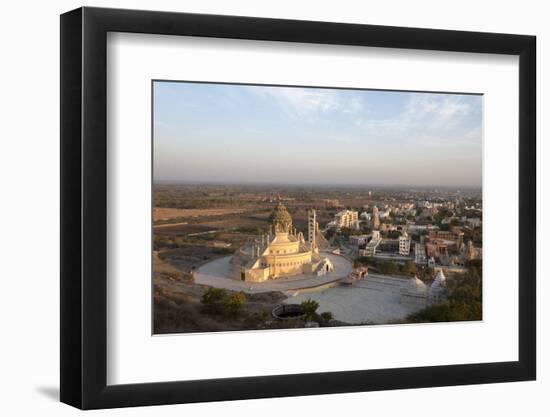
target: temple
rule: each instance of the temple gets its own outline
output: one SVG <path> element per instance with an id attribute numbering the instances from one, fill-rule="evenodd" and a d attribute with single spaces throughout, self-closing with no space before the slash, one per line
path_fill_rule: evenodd
<path id="1" fill-rule="evenodd" d="M 315 210 L 308 210 L 308 241 L 305 240 L 302 232 L 297 232 L 292 223 L 292 218 L 284 205 L 279 203 L 275 208 L 269 219 L 270 223 L 270 229 L 268 233 L 260 236 L 251 243 L 240 248 L 233 256 L 231 262 L 233 266 L 233 277 L 242 281 L 261 282 L 272 279 L 277 279 L 299 275 L 315 275 L 320 276 L 332 271 L 334 267 L 330 259 L 319 254 L 319 248 L 325 246 L 327 242 L 319 231 L 319 227 L 316 218 Z"/>
<path id="2" fill-rule="evenodd" d="M 432 304 L 436 304 L 446 299 L 446 278 L 442 270 L 439 269 L 433 282 L 428 288 L 417 276 L 408 280 L 401 288 L 401 303 L 416 308 L 423 308 Z"/>

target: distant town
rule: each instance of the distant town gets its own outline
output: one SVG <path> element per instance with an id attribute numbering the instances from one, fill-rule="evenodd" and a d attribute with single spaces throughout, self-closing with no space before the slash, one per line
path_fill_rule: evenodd
<path id="1" fill-rule="evenodd" d="M 244 330 L 482 320 L 482 189 L 445 187 L 380 187 L 296 185 L 232 185 L 155 183 L 154 187 L 153 224 L 154 331 L 160 333 Z"/>

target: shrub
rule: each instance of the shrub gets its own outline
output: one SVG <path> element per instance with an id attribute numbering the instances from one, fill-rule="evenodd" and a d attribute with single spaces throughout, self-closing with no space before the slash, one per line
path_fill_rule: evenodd
<path id="1" fill-rule="evenodd" d="M 225 290 L 217 288 L 211 287 L 202 295 L 201 301 L 204 305 L 208 305 L 210 306 L 220 304 L 223 302 L 227 294 Z"/>
<path id="2" fill-rule="evenodd" d="M 332 312 L 328 311 L 326 311 L 321 313 L 321 317 L 325 322 L 329 322 L 329 321 L 333 320 L 333 316 Z"/>
<path id="3" fill-rule="evenodd" d="M 178 281 L 182 279 L 182 273 L 178 271 L 171 271 L 169 272 L 165 272 L 165 276 L 170 279 L 173 280 Z"/>
<path id="4" fill-rule="evenodd" d="M 402 272 L 406 274 L 414 275 L 416 272 L 416 267 L 414 263 L 410 261 L 407 261 L 402 267 Z"/>
<path id="5" fill-rule="evenodd" d="M 231 294 L 225 298 L 224 303 L 224 308 L 226 313 L 230 315 L 237 315 L 246 301 L 246 296 L 242 291 L 240 292 Z"/>
<path id="6" fill-rule="evenodd" d="M 316 311 L 319 307 L 319 303 L 317 301 L 310 299 L 303 301 L 301 304 L 302 309 L 305 316 L 306 320 L 311 320 L 314 316 Z"/>
<path id="7" fill-rule="evenodd" d="M 394 262 L 390 261 L 384 261 L 380 266 L 380 271 L 384 274 L 394 274 L 397 272 L 398 268 L 396 264 Z"/>

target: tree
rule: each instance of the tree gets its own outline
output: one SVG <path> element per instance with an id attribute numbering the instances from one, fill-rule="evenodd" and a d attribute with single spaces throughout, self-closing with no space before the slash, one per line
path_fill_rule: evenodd
<path id="1" fill-rule="evenodd" d="M 227 293 L 224 289 L 215 288 L 211 286 L 203 295 L 201 299 L 201 303 L 205 305 L 210 306 L 221 304 L 226 297 Z"/>
<path id="2" fill-rule="evenodd" d="M 399 231 L 395 230 L 388 232 L 388 238 L 393 239 L 398 239 L 400 235 L 401 235 Z"/>
<path id="3" fill-rule="evenodd" d="M 380 266 L 380 271 L 384 274 L 394 274 L 396 273 L 398 269 L 397 265 L 393 262 L 389 261 L 384 261 Z"/>
<path id="4" fill-rule="evenodd" d="M 367 265 L 371 266 L 375 266 L 377 264 L 376 259 L 372 257 L 360 256 L 361 257 L 357 257 L 354 261 L 354 268 Z"/>
<path id="5" fill-rule="evenodd" d="M 316 311 L 319 307 L 319 303 L 317 301 L 310 299 L 309 299 L 302 302 L 301 305 L 302 310 L 305 316 L 306 320 L 312 320 L 314 316 Z"/>
<path id="6" fill-rule="evenodd" d="M 234 293 L 226 297 L 224 301 L 224 308 L 226 313 L 230 315 L 237 315 L 246 301 L 246 295 L 241 290 L 240 292 Z"/>
<path id="7" fill-rule="evenodd" d="M 409 261 L 403 265 L 402 270 L 403 273 L 413 275 L 416 273 L 416 266 L 413 262 Z"/>
<path id="8" fill-rule="evenodd" d="M 321 313 L 321 318 L 326 322 L 331 322 L 329 321 L 333 320 L 333 316 L 332 312 L 328 311 L 326 311 Z"/>

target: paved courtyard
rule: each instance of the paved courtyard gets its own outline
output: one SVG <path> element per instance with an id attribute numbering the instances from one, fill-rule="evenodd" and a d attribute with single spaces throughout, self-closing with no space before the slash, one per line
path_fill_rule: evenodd
<path id="1" fill-rule="evenodd" d="M 360 281 L 354 286 L 338 286 L 315 292 L 301 292 L 286 299 L 284 303 L 299 303 L 310 298 L 316 301 L 320 304 L 318 312 L 331 311 L 335 319 L 352 324 L 359 324 L 368 323 L 383 324 L 391 321 L 403 319 L 418 309 L 400 303 L 400 288 L 406 281 L 405 279 L 383 276 L 384 275 L 369 274 L 368 280 Z"/>
<path id="2" fill-rule="evenodd" d="M 236 291 L 243 291 L 249 293 L 258 293 L 272 291 L 281 291 L 289 297 L 283 302 L 290 304 L 298 303 L 311 298 L 320 304 L 318 312 L 330 311 L 337 320 L 352 324 L 382 324 L 397 320 L 401 320 L 419 309 L 400 303 L 400 290 L 406 279 L 375 274 L 370 273 L 368 279 L 360 281 L 355 286 L 343 286 L 336 283 L 339 279 L 347 276 L 352 271 L 352 265 L 350 261 L 339 255 L 323 253 L 334 262 L 335 269 L 330 273 L 320 277 L 309 275 L 303 275 L 257 283 L 235 280 L 230 277 L 230 264 L 231 256 L 221 258 L 208 263 L 198 268 L 195 274 L 195 283 Z"/>
<path id="3" fill-rule="evenodd" d="M 334 270 L 322 276 L 308 275 L 299 275 L 287 278 L 281 278 L 260 283 L 249 282 L 245 282 L 231 278 L 230 275 L 231 266 L 230 264 L 231 256 L 221 258 L 205 264 L 197 269 L 195 275 L 195 283 L 237 291 L 242 291 L 250 293 L 255 293 L 273 291 L 280 291 L 288 294 L 292 294 L 301 289 L 314 288 L 328 286 L 341 278 L 346 277 L 352 270 L 352 266 L 351 262 L 342 256 L 330 253 L 322 253 L 322 255 L 330 258 L 334 265 Z"/>

